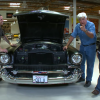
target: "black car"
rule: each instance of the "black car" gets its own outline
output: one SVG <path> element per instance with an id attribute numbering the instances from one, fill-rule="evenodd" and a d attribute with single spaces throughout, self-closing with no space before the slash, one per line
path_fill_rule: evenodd
<path id="1" fill-rule="evenodd" d="M 72 83 L 78 81 L 81 76 L 82 72 L 81 73 L 80 65 L 82 60 L 82 56 L 77 49 L 71 46 L 65 51 L 63 51 L 63 45 L 64 47 L 63 41 L 63 37 L 64 29 L 66 18 L 70 17 L 63 14 L 57 12 L 44 10 L 38 10 L 36 11 L 35 11 L 20 13 L 13 16 L 17 17 L 20 31 L 20 42 L 18 43 L 16 48 L 14 47 L 10 47 L 6 49 L 8 49 L 8 53 L 1 53 L 0 56 L 0 62 L 2 67 L 1 72 L 1 76 L 3 80 L 10 83 L 23 84 L 37 84 L 41 85 L 46 84 L 55 84 Z"/>

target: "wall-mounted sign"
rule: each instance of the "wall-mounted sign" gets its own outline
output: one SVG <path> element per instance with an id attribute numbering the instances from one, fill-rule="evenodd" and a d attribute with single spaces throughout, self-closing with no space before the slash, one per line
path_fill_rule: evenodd
<path id="1" fill-rule="evenodd" d="M 66 20 L 65 22 L 64 33 L 65 34 L 69 34 L 69 20 Z"/>
<path id="2" fill-rule="evenodd" d="M 12 18 L 13 13 L 6 13 L 6 18 Z"/>

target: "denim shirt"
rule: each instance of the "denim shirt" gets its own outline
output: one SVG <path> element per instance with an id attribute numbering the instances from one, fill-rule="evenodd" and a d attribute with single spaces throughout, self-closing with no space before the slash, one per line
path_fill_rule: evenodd
<path id="1" fill-rule="evenodd" d="M 94 37 L 92 38 L 88 37 L 85 32 L 83 32 L 80 28 L 80 23 L 77 24 L 72 34 L 70 35 L 75 38 L 77 37 L 75 36 L 79 36 L 80 40 L 81 40 L 81 44 L 84 45 L 88 45 L 92 43 L 96 43 L 96 38 L 97 40 L 96 36 L 95 27 L 94 23 L 87 20 L 87 25 L 86 23 L 85 28 L 89 31 L 93 33 Z"/>

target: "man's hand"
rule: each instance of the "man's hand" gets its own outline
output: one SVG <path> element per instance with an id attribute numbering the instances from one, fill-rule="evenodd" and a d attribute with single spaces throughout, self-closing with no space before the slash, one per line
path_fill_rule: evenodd
<path id="1" fill-rule="evenodd" d="M 80 26 L 81 30 L 85 32 L 86 30 L 84 25 Z"/>
<path id="2" fill-rule="evenodd" d="M 6 49 L 0 49 L 0 52 L 3 52 L 8 53 L 8 50 Z"/>
<path id="3" fill-rule="evenodd" d="M 10 44 L 10 46 L 14 47 L 18 46 L 15 44 Z"/>
<path id="4" fill-rule="evenodd" d="M 65 46 L 63 48 L 64 51 L 68 49 L 67 48 L 69 47 Z"/>

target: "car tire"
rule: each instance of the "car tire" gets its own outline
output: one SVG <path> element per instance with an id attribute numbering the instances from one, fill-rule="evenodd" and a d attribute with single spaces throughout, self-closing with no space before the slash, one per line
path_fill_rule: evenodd
<path id="1" fill-rule="evenodd" d="M 0 78 L 0 81 L 2 81 L 2 78 Z"/>

